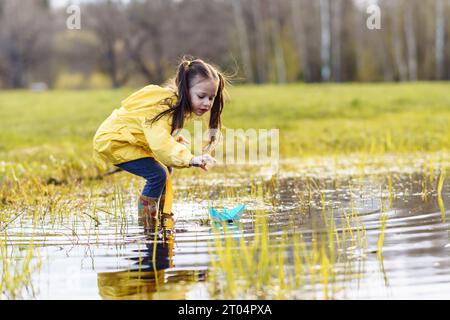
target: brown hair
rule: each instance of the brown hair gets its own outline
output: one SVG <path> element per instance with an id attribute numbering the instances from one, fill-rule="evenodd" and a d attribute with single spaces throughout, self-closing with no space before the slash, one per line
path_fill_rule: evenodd
<path id="1" fill-rule="evenodd" d="M 170 108 L 160 113 L 150 121 L 152 124 L 160 119 L 164 116 L 170 114 L 172 115 L 172 134 L 175 130 L 183 128 L 186 114 L 191 115 L 192 109 L 189 97 L 189 90 L 190 84 L 195 77 L 198 76 L 208 79 L 218 80 L 219 83 L 217 93 L 210 112 L 211 112 L 209 124 L 210 146 L 214 143 L 221 128 L 221 115 L 224 104 L 224 91 L 227 80 L 223 74 L 214 66 L 199 59 L 191 59 L 184 57 L 178 67 L 177 73 L 174 80 L 174 88 L 177 92 L 178 100 L 174 105 L 167 101 L 166 103 Z"/>

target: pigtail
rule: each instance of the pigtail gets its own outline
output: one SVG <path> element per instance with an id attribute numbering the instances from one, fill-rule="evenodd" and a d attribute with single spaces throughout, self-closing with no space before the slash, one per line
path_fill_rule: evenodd
<path id="1" fill-rule="evenodd" d="M 218 71 L 219 82 L 218 89 L 211 111 L 210 119 L 209 124 L 209 131 L 210 139 L 209 146 L 213 145 L 217 138 L 220 132 L 221 128 L 221 116 L 224 104 L 223 94 L 225 83 L 223 76 Z"/>
<path id="2" fill-rule="evenodd" d="M 188 71 L 189 71 L 185 62 L 184 62 L 179 65 L 175 82 L 177 89 L 177 93 L 178 99 L 175 105 L 169 104 L 170 108 L 162 112 L 156 116 L 151 120 L 151 124 L 159 120 L 166 115 L 172 114 L 172 125 L 171 132 L 172 134 L 175 130 L 183 128 L 184 124 L 185 113 L 191 111 L 191 107 L 189 97 L 188 75 Z"/>

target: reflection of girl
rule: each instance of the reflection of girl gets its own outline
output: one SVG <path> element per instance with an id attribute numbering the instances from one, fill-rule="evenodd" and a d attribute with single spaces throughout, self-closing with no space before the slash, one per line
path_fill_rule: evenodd
<path id="1" fill-rule="evenodd" d="M 151 299 L 158 288 L 164 285 L 165 279 L 165 269 L 173 267 L 173 239 L 164 242 L 148 243 L 144 250 L 139 250 L 139 255 L 130 259 L 136 261 L 130 269 L 125 271 L 98 273 L 98 279 L 99 293 L 102 298 L 107 299 Z M 153 261 L 153 251 L 155 248 L 155 261 Z"/>
<path id="2" fill-rule="evenodd" d="M 181 136 L 177 140 L 173 137 L 178 129 L 182 129 L 185 123 L 193 114 L 201 117 L 209 112 L 210 139 L 208 149 L 212 149 L 216 139 L 215 131 L 221 130 L 221 115 L 223 108 L 223 92 L 225 84 L 223 75 L 214 67 L 198 58 L 192 61 L 184 60 L 178 67 L 178 71 L 175 78 L 175 89 L 153 85 L 148 86 L 134 93 L 122 102 L 121 108 L 113 112 L 101 125 L 96 133 L 93 141 L 94 147 L 94 157 L 101 166 L 109 162 L 128 172 L 146 178 L 146 184 L 139 199 L 138 208 L 139 216 L 146 229 L 152 229 L 158 224 L 158 220 L 162 219 L 162 227 L 173 229 L 173 219 L 171 211 L 172 191 L 169 167 L 182 168 L 197 166 L 207 171 L 207 164 L 216 160 L 207 153 L 195 157 L 185 145 L 189 142 Z M 163 212 L 159 217 L 158 211 L 161 207 Z"/>
<path id="3" fill-rule="evenodd" d="M 139 251 L 139 255 L 131 259 L 136 261 L 128 270 L 113 272 L 104 272 L 98 273 L 97 282 L 100 296 L 104 299 L 143 299 L 147 300 L 152 299 L 186 299 L 186 294 L 192 283 L 205 280 L 205 271 L 201 270 L 177 270 L 171 269 L 169 273 L 166 270 L 174 267 L 173 262 L 173 238 L 165 242 L 148 243 L 145 249 Z M 155 256 L 152 255 L 155 248 Z"/>

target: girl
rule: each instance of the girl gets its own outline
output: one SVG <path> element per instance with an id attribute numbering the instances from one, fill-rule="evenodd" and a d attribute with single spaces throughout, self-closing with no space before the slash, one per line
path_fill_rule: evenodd
<path id="1" fill-rule="evenodd" d="M 116 109 L 101 125 L 97 131 L 93 140 L 94 150 L 94 158 L 99 165 L 104 167 L 105 163 L 109 162 L 126 171 L 146 179 L 146 183 L 138 202 L 138 212 L 139 220 L 146 230 L 152 230 L 160 224 L 165 229 L 173 229 L 173 215 L 171 211 L 172 193 L 170 176 L 172 167 L 177 168 L 188 168 L 194 166 L 207 170 L 207 164 L 217 162 L 207 153 L 195 157 L 185 145 L 189 143 L 182 135 L 175 139 L 176 130 L 182 129 L 186 121 L 195 116 L 205 118 L 208 112 L 209 117 L 209 139 L 207 149 L 212 150 L 217 139 L 216 133 L 221 130 L 221 115 L 224 104 L 223 94 L 225 84 L 224 77 L 216 68 L 200 59 L 190 60 L 183 59 L 178 67 L 174 88 L 149 85 L 134 93 L 123 101 L 120 109 Z"/>

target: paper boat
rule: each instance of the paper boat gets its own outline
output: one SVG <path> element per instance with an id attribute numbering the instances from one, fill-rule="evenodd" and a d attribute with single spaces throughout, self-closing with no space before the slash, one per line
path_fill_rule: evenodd
<path id="1" fill-rule="evenodd" d="M 209 211 L 212 218 L 217 221 L 235 221 L 239 220 L 241 215 L 245 208 L 245 204 L 243 204 L 229 210 L 225 209 L 223 209 L 220 213 L 216 210 L 213 208 L 209 208 Z"/>

